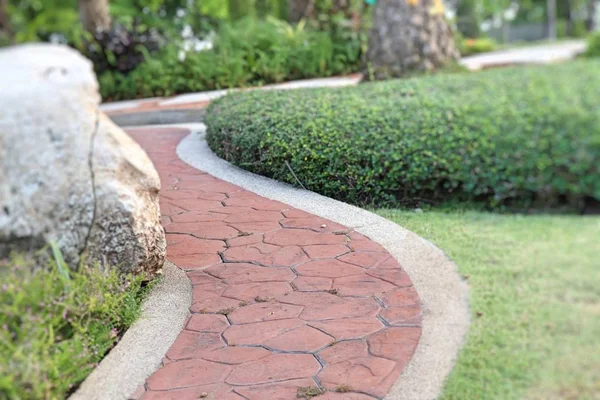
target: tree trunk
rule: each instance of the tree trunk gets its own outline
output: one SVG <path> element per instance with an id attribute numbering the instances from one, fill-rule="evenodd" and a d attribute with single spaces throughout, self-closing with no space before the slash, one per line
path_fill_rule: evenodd
<path id="1" fill-rule="evenodd" d="M 547 27 L 548 39 L 552 40 L 556 40 L 557 36 L 556 27 L 556 0 L 547 0 Z"/>
<path id="2" fill-rule="evenodd" d="M 442 0 L 380 0 L 376 3 L 373 13 L 373 27 L 370 32 L 367 56 L 369 78 L 382 79 L 406 75 L 418 71 L 432 71 L 444 66 L 453 61 L 458 59 L 459 55 L 455 44 L 453 31 L 445 17 Z"/>
<path id="3" fill-rule="evenodd" d="M 288 5 L 288 21 L 295 24 L 304 18 L 317 18 L 318 11 L 325 12 L 331 15 L 343 14 L 345 18 L 352 20 L 356 18 L 355 14 L 352 10 L 352 4 L 350 0 L 333 0 L 327 3 L 326 9 L 324 10 L 322 4 L 320 8 L 319 6 L 318 0 L 289 0 Z"/>
<path id="4" fill-rule="evenodd" d="M 13 42 L 13 32 L 12 28 L 8 14 L 7 5 L 8 7 L 7 0 L 0 0 L 0 44 L 4 38 L 8 42 Z"/>
<path id="5" fill-rule="evenodd" d="M 314 8 L 314 0 L 289 0 L 288 5 L 288 21 L 291 23 L 296 23 L 307 16 L 311 14 Z"/>
<path id="6" fill-rule="evenodd" d="M 255 0 L 255 5 L 256 13 L 259 18 L 265 18 L 271 11 L 271 2 L 268 0 Z"/>
<path id="7" fill-rule="evenodd" d="M 574 27 L 575 23 L 573 13 L 572 7 L 571 0 L 565 0 L 565 4 L 567 20 L 566 25 L 566 34 L 568 37 L 572 37 L 574 33 Z"/>
<path id="8" fill-rule="evenodd" d="M 253 15 L 253 3 L 247 0 L 228 0 L 228 8 L 229 16 L 230 20 L 235 21 L 247 16 Z"/>
<path id="9" fill-rule="evenodd" d="M 595 31 L 597 22 L 597 11 L 598 1 L 596 0 L 590 0 L 588 3 L 587 12 L 586 27 L 589 33 Z"/>
<path id="10" fill-rule="evenodd" d="M 469 38 L 477 38 L 481 36 L 481 31 L 480 27 L 481 19 L 477 8 L 478 4 L 477 0 L 462 0 L 459 4 L 456 10 L 457 28 L 464 37 Z"/>
<path id="11" fill-rule="evenodd" d="M 111 26 L 111 20 L 109 12 L 108 0 L 79 0 L 79 9 L 80 19 L 84 28 L 88 31 L 93 34 L 104 31 L 109 30 Z"/>

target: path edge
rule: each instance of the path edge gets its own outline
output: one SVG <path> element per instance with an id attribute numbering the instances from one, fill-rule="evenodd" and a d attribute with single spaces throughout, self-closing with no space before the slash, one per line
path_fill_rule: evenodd
<path id="1" fill-rule="evenodd" d="M 127 331 L 119 342 L 104 358 L 69 399 L 74 400 L 125 400 L 131 398 L 134 393 L 160 365 L 164 356 L 183 328 L 190 314 L 189 310 L 192 300 L 192 285 L 185 272 L 166 259 L 163 269 L 163 275 L 159 282 L 150 292 L 143 304 L 141 315 Z"/>
<path id="2" fill-rule="evenodd" d="M 230 164 L 213 153 L 204 139 L 206 127 L 201 123 L 156 126 L 152 128 L 180 127 L 190 130 L 191 134 L 184 138 L 177 147 L 177 153 L 180 159 L 195 168 L 264 197 L 280 202 L 354 229 L 380 244 L 396 258 L 409 275 L 421 299 L 423 314 L 422 336 L 412 359 L 386 397 L 387 400 L 428 400 L 437 398 L 464 342 L 470 321 L 470 312 L 468 302 L 468 286 L 459 274 L 457 266 L 445 253 L 430 242 L 391 221 L 366 210 L 302 189 L 245 171 Z"/>

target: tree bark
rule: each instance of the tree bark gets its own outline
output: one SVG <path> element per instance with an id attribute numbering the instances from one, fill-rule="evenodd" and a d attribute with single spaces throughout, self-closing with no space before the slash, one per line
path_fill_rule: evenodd
<path id="1" fill-rule="evenodd" d="M 93 34 L 104 31 L 109 30 L 111 26 L 111 20 L 109 12 L 109 4 L 108 0 L 79 0 L 79 11 L 81 23 L 85 29 Z"/>
<path id="2" fill-rule="evenodd" d="M 571 0 L 565 0 L 565 4 L 567 20 L 566 25 L 566 34 L 568 37 L 572 37 L 574 32 L 574 27 L 575 23 L 573 13 L 572 5 Z"/>
<path id="3" fill-rule="evenodd" d="M 552 40 L 556 40 L 557 36 L 556 21 L 556 0 L 547 0 L 547 27 L 548 39 Z"/>
<path id="4" fill-rule="evenodd" d="M 317 0 L 289 0 L 288 5 L 288 21 L 295 24 L 304 18 L 316 18 L 319 10 Z M 350 0 L 332 0 L 328 5 L 327 12 L 331 15 L 343 13 L 347 19 L 353 19 L 357 17 L 352 11 L 352 4 Z"/>
<path id="5" fill-rule="evenodd" d="M 8 14 L 7 5 L 8 7 L 7 0 L 0 0 L 0 41 L 3 36 L 9 41 L 12 42 L 13 40 L 13 32 L 12 28 Z"/>
<path id="6" fill-rule="evenodd" d="M 367 54 L 367 73 L 370 78 L 381 79 L 402 76 L 419 71 L 432 71 L 440 68 L 458 59 L 459 53 L 456 48 L 453 31 L 445 17 L 442 0 L 380 0 L 376 3 L 373 13 L 373 25 L 369 37 L 369 46 Z"/>
<path id="7" fill-rule="evenodd" d="M 252 15 L 254 10 L 253 5 L 250 1 L 246 0 L 228 0 L 228 8 L 229 16 L 230 20 L 235 21 L 247 16 Z"/>
<path id="8" fill-rule="evenodd" d="M 288 5 L 288 21 L 291 23 L 296 23 L 307 16 L 311 14 L 314 8 L 314 0 L 289 0 Z"/>
<path id="9" fill-rule="evenodd" d="M 596 28 L 597 20 L 597 13 L 598 1 L 596 0 L 589 0 L 587 10 L 586 29 L 587 27 L 588 32 L 593 32 Z"/>

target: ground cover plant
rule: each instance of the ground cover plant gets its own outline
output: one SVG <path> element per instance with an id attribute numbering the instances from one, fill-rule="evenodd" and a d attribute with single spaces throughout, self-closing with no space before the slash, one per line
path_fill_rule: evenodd
<path id="1" fill-rule="evenodd" d="M 448 209 L 426 209 L 422 213 L 409 210 L 377 210 L 379 214 L 430 240 L 446 252 L 457 264 L 460 272 L 468 282 L 472 319 L 467 339 L 456 364 L 447 381 L 441 399 L 447 400 L 480 399 L 592 400 L 600 397 L 600 354 L 597 349 L 600 326 L 600 276 L 598 272 L 598 238 L 600 234 L 600 218 L 596 216 L 524 215 L 497 214 L 460 208 Z"/>
<path id="2" fill-rule="evenodd" d="M 491 39 L 486 38 L 472 39 L 468 39 L 459 38 L 457 43 L 462 57 L 476 54 L 490 52 L 496 50 L 497 44 Z"/>
<path id="3" fill-rule="evenodd" d="M 600 62 L 596 60 L 579 60 L 569 63 L 547 66 L 509 68 L 468 74 L 449 74 L 361 85 L 353 88 L 239 93 L 220 99 L 210 105 L 206 118 L 208 144 L 221 157 L 245 169 L 359 205 L 408 205 L 454 201 L 478 201 L 492 207 L 565 207 L 581 211 L 600 201 L 600 109 L 597 102 L 600 89 Z"/>
<path id="4" fill-rule="evenodd" d="M 59 252 L 55 251 L 56 258 L 41 265 L 28 257 L 16 255 L 8 260 L 0 260 L 0 357 L 3 361 L 0 365 L 0 399 L 54 399 L 67 397 L 89 373 L 139 315 L 143 299 L 147 290 L 142 276 L 119 276 L 116 271 L 102 272 L 95 268 L 82 266 L 78 272 L 69 271 Z"/>

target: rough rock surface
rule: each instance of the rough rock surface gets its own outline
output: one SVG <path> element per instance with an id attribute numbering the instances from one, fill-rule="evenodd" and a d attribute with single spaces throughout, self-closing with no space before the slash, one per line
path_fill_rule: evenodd
<path id="1" fill-rule="evenodd" d="M 89 262 L 98 262 L 103 267 L 117 267 L 122 271 L 157 273 L 163 265 L 166 245 L 160 221 L 158 198 L 160 183 L 157 173 L 145 152 L 126 134 L 97 109 L 100 101 L 97 82 L 90 62 L 73 50 L 62 46 L 36 44 L 10 48 L 0 51 L 0 137 L 0 257 L 4 257 L 12 250 L 33 250 L 51 241 L 58 242 L 69 265 L 75 267 L 83 257 Z"/>

